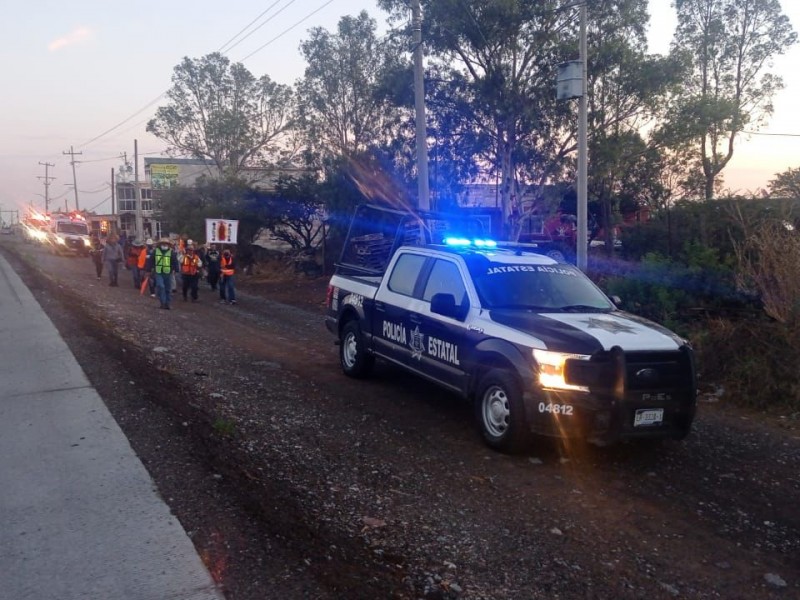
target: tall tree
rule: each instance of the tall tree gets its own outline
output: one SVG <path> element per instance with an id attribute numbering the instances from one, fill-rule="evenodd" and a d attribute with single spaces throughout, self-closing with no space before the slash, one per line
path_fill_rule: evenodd
<path id="1" fill-rule="evenodd" d="M 266 75 L 257 79 L 240 63 L 233 63 L 220 53 L 213 53 L 199 59 L 184 58 L 174 69 L 171 89 L 167 92 L 168 104 L 157 109 L 155 116 L 147 125 L 147 130 L 168 143 L 172 152 L 213 160 L 223 174 L 235 175 L 247 166 L 263 166 L 279 149 L 278 142 L 291 126 L 292 102 L 292 91 L 290 87 L 275 83 Z"/>
<path id="2" fill-rule="evenodd" d="M 239 235 L 241 244 L 250 244 L 265 225 L 265 219 L 260 215 L 255 215 L 246 200 L 254 191 L 251 185 L 242 179 L 232 177 L 218 178 L 200 177 L 192 187 L 176 186 L 164 191 L 162 197 L 156 201 L 156 208 L 165 231 L 184 234 L 193 239 L 203 239 L 205 235 L 205 218 L 219 218 L 221 214 L 226 218 L 240 220 Z"/>
<path id="3" fill-rule="evenodd" d="M 335 33 L 322 28 L 314 28 L 309 31 L 309 38 L 301 43 L 300 49 L 307 63 L 303 78 L 297 82 L 300 123 L 306 134 L 308 146 L 316 153 L 328 157 L 338 155 L 353 156 L 364 152 L 384 139 L 386 128 L 397 122 L 397 114 L 381 92 L 385 75 L 398 67 L 399 53 L 390 51 L 389 43 L 376 36 L 376 22 L 363 10 L 357 17 L 345 16 L 340 19 Z"/>
<path id="4" fill-rule="evenodd" d="M 782 12 L 779 0 L 675 0 L 678 22 L 673 46 L 687 53 L 693 64 L 692 73 L 673 115 L 686 129 L 686 135 L 694 140 L 701 163 L 706 201 L 713 198 L 716 180 L 732 158 L 737 137 L 747 128 L 757 129 L 773 112 L 772 100 L 776 92 L 783 88 L 783 79 L 769 71 L 772 59 L 783 53 L 798 40 L 788 19 Z"/>
<path id="5" fill-rule="evenodd" d="M 555 0 L 533 2 L 522 0 L 423 0 L 423 40 L 432 57 L 431 72 L 441 73 L 440 80 L 430 82 L 434 101 L 433 107 L 448 114 L 447 126 L 455 123 L 461 140 L 474 143 L 471 150 L 481 171 L 476 177 L 478 181 L 500 181 L 500 200 L 509 235 L 514 236 L 523 217 L 519 200 L 526 188 L 533 189 L 537 197 L 544 199 L 544 186 L 574 174 L 574 156 L 577 146 L 575 107 L 569 102 L 558 102 L 553 91 L 559 62 L 575 57 L 578 45 L 578 20 L 574 6 Z M 654 114 L 657 98 L 677 74 L 675 61 L 645 55 L 645 31 L 648 17 L 642 2 L 635 0 L 598 0 L 590 3 L 589 64 L 590 132 L 604 134 L 606 140 L 646 125 L 645 113 Z M 378 0 L 397 20 L 408 14 L 405 0 Z M 431 122 L 437 125 L 442 113 L 431 116 Z"/>
<path id="6" fill-rule="evenodd" d="M 785 197 L 789 198 L 800 199 L 800 167 L 787 169 L 786 171 L 776 174 L 773 179 L 769 182 L 769 187 L 771 195 L 777 197 Z"/>
<path id="7" fill-rule="evenodd" d="M 612 228 L 619 203 L 623 202 L 629 207 L 659 204 L 666 194 L 661 182 L 662 155 L 657 137 L 644 135 L 663 115 L 664 100 L 681 80 L 685 69 L 680 59 L 674 56 L 648 55 L 646 33 L 649 18 L 645 4 L 637 0 L 600 0 L 592 3 L 589 13 L 588 41 L 589 83 L 588 98 L 590 135 L 589 162 L 589 197 L 600 205 L 599 222 L 606 236 L 606 248 L 610 253 Z"/>
<path id="8" fill-rule="evenodd" d="M 455 124 L 462 140 L 475 142 L 471 152 L 484 172 L 476 177 L 480 181 L 499 180 L 504 223 L 509 226 L 513 215 L 518 215 L 523 184 L 521 170 L 525 164 L 543 179 L 553 176 L 563 166 L 552 156 L 563 156 L 569 149 L 557 132 L 566 126 L 570 113 L 568 105 L 556 103 L 553 92 L 556 65 L 569 53 L 565 43 L 570 26 L 568 11 L 560 10 L 556 0 L 533 2 L 521 0 L 422 0 L 424 45 L 431 56 L 431 69 L 447 79 L 431 83 L 438 100 L 451 101 L 451 105 L 441 104 L 447 115 L 442 124 Z M 379 4 L 398 20 L 407 19 L 407 3 L 403 0 L 380 0 Z M 448 131 L 437 132 L 437 138 L 447 139 Z M 435 123 L 440 116 L 434 115 L 431 120 Z"/>

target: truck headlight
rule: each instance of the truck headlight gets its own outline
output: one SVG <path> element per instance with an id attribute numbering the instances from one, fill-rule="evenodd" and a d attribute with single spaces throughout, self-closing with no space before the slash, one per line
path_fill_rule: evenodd
<path id="1" fill-rule="evenodd" d="M 564 378 L 564 367 L 567 359 L 582 360 L 589 360 L 591 356 L 575 354 L 555 352 L 537 349 L 532 349 L 533 356 L 538 365 L 539 370 L 538 375 L 539 382 L 545 389 L 555 389 L 572 390 L 585 392 L 589 391 L 588 387 L 568 384 Z"/>
<path id="2" fill-rule="evenodd" d="M 64 238 L 60 236 L 56 236 L 56 239 L 57 243 L 64 245 L 66 244 L 65 238 Z"/>
<path id="3" fill-rule="evenodd" d="M 91 242 L 90 239 L 86 238 L 83 238 L 83 240 L 84 246 L 89 247 L 91 246 Z"/>

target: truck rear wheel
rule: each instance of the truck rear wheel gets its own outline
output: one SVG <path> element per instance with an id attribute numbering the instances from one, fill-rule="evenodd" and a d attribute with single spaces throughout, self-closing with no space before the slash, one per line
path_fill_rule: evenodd
<path id="1" fill-rule="evenodd" d="M 505 370 L 493 369 L 482 378 L 477 389 L 475 404 L 477 421 L 485 442 L 492 448 L 508 453 L 517 453 L 525 449 L 529 442 L 529 434 L 522 396 L 518 383 L 511 373 Z"/>
<path id="2" fill-rule="evenodd" d="M 374 364 L 374 356 L 367 354 L 359 324 L 355 321 L 350 321 L 343 326 L 340 336 L 339 353 L 341 366 L 344 373 L 348 376 L 356 378 L 363 378 L 368 376 L 372 371 Z"/>

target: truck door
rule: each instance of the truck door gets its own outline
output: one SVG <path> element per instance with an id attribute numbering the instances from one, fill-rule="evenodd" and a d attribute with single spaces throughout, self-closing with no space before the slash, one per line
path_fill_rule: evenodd
<path id="1" fill-rule="evenodd" d="M 464 388 L 468 348 L 466 343 L 469 338 L 467 327 L 463 318 L 467 313 L 469 306 L 469 300 L 463 276 L 456 261 L 438 257 L 427 272 L 427 276 L 421 287 L 421 292 L 410 313 L 409 319 L 412 327 L 411 335 L 415 338 L 414 349 L 411 356 L 411 366 L 442 383 L 459 390 Z M 431 301 L 435 294 L 448 294 L 452 295 L 463 316 L 459 318 L 439 314 L 431 312 Z"/>
<path id="2" fill-rule="evenodd" d="M 408 310 L 427 260 L 425 256 L 412 253 L 403 253 L 398 258 L 375 296 L 373 327 L 373 342 L 375 352 L 389 360 L 407 366 L 411 353 L 411 335 Z"/>

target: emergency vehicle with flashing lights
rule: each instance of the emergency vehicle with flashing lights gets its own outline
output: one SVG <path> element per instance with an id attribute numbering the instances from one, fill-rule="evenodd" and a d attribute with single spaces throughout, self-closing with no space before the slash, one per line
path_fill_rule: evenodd
<path id="1" fill-rule="evenodd" d="M 48 234 L 50 226 L 50 216 L 31 209 L 24 217 L 22 221 L 22 228 L 23 240 L 27 243 L 35 243 L 46 244 L 48 240 Z"/>
<path id="2" fill-rule="evenodd" d="M 78 211 L 66 214 L 52 214 L 50 220 L 50 237 L 51 251 L 57 254 L 66 253 L 88 256 L 91 249 L 91 241 L 89 227 L 84 217 Z"/>
<path id="3" fill-rule="evenodd" d="M 583 439 L 601 445 L 632 438 L 684 438 L 690 432 L 696 409 L 696 374 L 693 352 L 688 342 L 662 326 L 622 311 L 579 269 L 518 246 L 509 247 L 476 236 L 455 234 L 459 226 L 442 226 L 443 219 L 431 214 L 412 214 L 364 204 L 357 209 L 327 293 L 326 327 L 336 337 L 342 371 L 355 379 L 369 375 L 376 359 L 383 359 L 474 402 L 477 424 L 488 446 L 510 453 L 524 449 L 536 435 Z"/>

